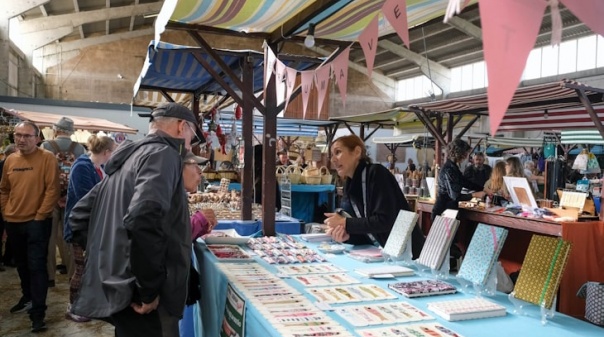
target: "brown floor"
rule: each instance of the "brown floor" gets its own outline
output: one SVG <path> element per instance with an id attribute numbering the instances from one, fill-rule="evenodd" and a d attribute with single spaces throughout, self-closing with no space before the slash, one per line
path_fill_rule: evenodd
<path id="1" fill-rule="evenodd" d="M 65 312 L 68 301 L 69 291 L 68 281 L 66 275 L 56 274 L 56 287 L 49 288 L 47 302 L 48 309 L 46 313 L 46 323 L 48 328 L 45 332 L 34 334 L 30 332 L 31 322 L 26 312 L 15 314 L 11 314 L 9 311 L 12 306 L 17 303 L 21 296 L 19 279 L 16 268 L 7 267 L 5 272 L 0 272 L 0 336 L 5 337 L 37 336 L 54 337 L 63 337 L 67 336 L 80 337 L 114 337 L 114 329 L 110 324 L 100 321 L 94 321 L 83 323 L 76 323 L 69 320 L 65 319 Z"/>

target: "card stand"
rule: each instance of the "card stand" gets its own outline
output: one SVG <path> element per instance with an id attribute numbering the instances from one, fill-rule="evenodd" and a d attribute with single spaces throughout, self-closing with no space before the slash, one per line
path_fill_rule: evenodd
<path id="1" fill-rule="evenodd" d="M 486 296 L 493 296 L 496 294 L 497 284 L 497 269 L 493 267 L 487 279 L 485 284 L 481 285 L 480 284 L 471 282 L 461 277 L 456 277 L 461 286 L 460 291 L 466 293 L 475 294 L 479 297 Z"/>
<path id="2" fill-rule="evenodd" d="M 439 269 L 434 269 L 417 262 L 416 260 L 415 264 L 420 275 L 427 277 L 431 276 L 436 279 L 445 280 L 449 278 L 450 266 L 450 254 L 448 250 L 444 257 L 444 261 Z"/>
<path id="3" fill-rule="evenodd" d="M 540 312 L 541 324 L 545 325 L 549 319 L 553 318 L 555 314 L 555 308 L 557 304 L 557 296 L 555 296 L 553 300 L 551 308 L 546 308 L 543 302 L 540 307 Z M 530 303 L 516 298 L 515 297 L 513 292 L 508 295 L 508 299 L 511 301 L 514 306 L 513 313 L 519 315 L 529 315 L 523 308 Z"/>
<path id="4" fill-rule="evenodd" d="M 399 256 L 393 256 L 386 253 L 382 250 L 382 255 L 384 256 L 386 264 L 399 264 L 407 267 L 411 267 L 415 265 L 414 264 L 412 258 L 412 244 L 410 239 L 408 243 L 407 241 L 406 247 L 402 254 Z"/>

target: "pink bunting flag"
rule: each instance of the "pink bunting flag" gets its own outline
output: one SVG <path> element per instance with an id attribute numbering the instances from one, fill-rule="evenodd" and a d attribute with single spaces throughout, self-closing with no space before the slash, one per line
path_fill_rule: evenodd
<path id="1" fill-rule="evenodd" d="M 308 71 L 304 71 L 300 72 L 301 74 L 301 86 L 303 105 L 303 119 L 305 119 L 306 112 L 307 110 L 310 93 L 315 73 L 313 69 Z"/>
<path id="2" fill-rule="evenodd" d="M 340 94 L 344 108 L 346 104 L 347 90 L 348 67 L 349 57 L 351 46 L 348 46 L 344 51 L 333 60 L 332 65 L 334 73 L 335 80 L 339 88 Z"/>
<path id="3" fill-rule="evenodd" d="M 286 88 L 285 105 L 285 109 L 283 110 L 287 110 L 287 107 L 291 96 L 293 92 L 296 80 L 297 72 L 297 70 L 293 68 L 286 67 L 285 70 L 285 80 Z"/>
<path id="4" fill-rule="evenodd" d="M 265 65 L 264 72 L 264 89 L 266 92 L 266 88 L 272 74 L 274 70 L 277 59 L 274 53 L 271 48 L 270 48 L 267 44 L 265 48 L 264 59 L 264 67 Z"/>
<path id="5" fill-rule="evenodd" d="M 406 0 L 386 0 L 382 8 L 382 12 L 386 18 L 390 23 L 406 46 L 410 49 L 409 35 L 408 28 L 407 9 Z"/>
<path id="6" fill-rule="evenodd" d="M 331 70 L 330 64 L 325 64 L 316 70 L 315 73 L 316 74 L 315 79 L 317 87 L 318 93 L 318 113 L 317 117 L 320 118 L 324 101 L 329 85 L 330 76 Z"/>
<path id="7" fill-rule="evenodd" d="M 276 78 L 278 82 L 282 82 L 284 80 L 285 74 L 285 69 L 286 67 L 284 63 L 278 59 L 276 61 L 276 69 L 275 67 L 276 73 Z"/>
<path id="8" fill-rule="evenodd" d="M 604 1 L 600 0 L 560 0 L 571 12 L 594 32 L 604 37 Z"/>
<path id="9" fill-rule="evenodd" d="M 491 135 L 495 134 L 513 97 L 519 82 L 529 54 L 534 46 L 547 3 L 542 0 L 510 0 L 506 1 L 494 0 L 482 0 L 479 7 L 483 37 L 483 45 L 489 85 L 487 89 L 488 97 L 488 105 Z"/>
<path id="10" fill-rule="evenodd" d="M 377 49 L 378 39 L 378 15 L 375 16 L 368 25 L 359 36 L 359 42 L 363 50 L 366 61 L 367 68 L 368 72 L 368 77 L 371 78 L 376 53 Z"/>

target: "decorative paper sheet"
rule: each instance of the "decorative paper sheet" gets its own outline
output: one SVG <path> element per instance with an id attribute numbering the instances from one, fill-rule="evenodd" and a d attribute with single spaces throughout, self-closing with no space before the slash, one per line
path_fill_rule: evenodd
<path id="1" fill-rule="evenodd" d="M 434 318 L 425 312 L 405 302 L 396 302 L 394 303 L 387 303 L 363 305 L 358 305 L 338 307 L 335 312 L 351 324 L 356 327 L 385 324 L 403 323 L 426 320 L 433 320 Z"/>
<path id="2" fill-rule="evenodd" d="M 299 276 L 295 276 L 294 279 L 295 279 L 307 287 L 329 286 L 338 285 L 358 284 L 360 281 L 344 273 L 339 273 L 335 274 L 320 274 Z"/>
<path id="3" fill-rule="evenodd" d="M 419 281 L 414 281 L 393 283 L 388 285 L 389 288 L 394 291 L 408 297 L 415 297 L 446 294 L 456 293 L 456 288 L 452 285 L 446 282 L 438 280 L 421 280 Z"/>
<path id="4" fill-rule="evenodd" d="M 463 337 L 463 336 L 437 322 L 431 323 L 425 323 L 402 325 L 397 325 L 388 327 L 368 329 L 359 330 L 355 331 L 362 337 L 441 337 Z"/>
<path id="5" fill-rule="evenodd" d="M 366 301 L 373 301 L 397 298 L 385 290 L 373 284 L 367 284 L 365 285 L 356 285 L 320 288 L 313 288 L 306 290 L 320 302 L 332 304 L 337 303 L 348 303 Z"/>
<path id="6" fill-rule="evenodd" d="M 298 275 L 315 274 L 332 273 L 341 272 L 345 272 L 345 270 L 339 267 L 326 263 L 321 264 L 314 264 L 296 265 L 278 266 L 276 267 L 279 273 L 289 275 Z"/>

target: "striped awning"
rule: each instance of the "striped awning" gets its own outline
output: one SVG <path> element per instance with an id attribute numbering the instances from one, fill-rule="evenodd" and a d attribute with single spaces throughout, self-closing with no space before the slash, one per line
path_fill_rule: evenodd
<path id="1" fill-rule="evenodd" d="M 544 140 L 543 138 L 526 138 L 504 137 L 486 137 L 486 144 L 490 146 L 505 147 L 526 147 L 539 148 L 543 146 Z"/>
<path id="2" fill-rule="evenodd" d="M 563 130 L 561 133 L 561 144 L 581 144 L 604 145 L 604 139 L 600 133 L 596 130 Z"/>
<path id="3" fill-rule="evenodd" d="M 594 127 L 594 124 L 577 94 L 576 88 L 583 90 L 592 103 L 599 117 L 600 121 L 604 120 L 604 102 L 602 101 L 604 89 L 592 88 L 570 80 L 564 80 L 556 82 L 518 88 L 511 102 L 498 131 L 529 130 L 537 130 L 552 129 L 559 130 L 573 128 Z M 419 104 L 409 106 L 409 109 L 432 113 L 469 114 L 488 115 L 488 106 L 487 93 L 483 94 Z"/>
<path id="4" fill-rule="evenodd" d="M 372 19 L 381 12 L 385 0 L 347 0 L 331 1 L 331 5 L 323 7 L 324 1 L 318 0 L 248 0 L 242 1 L 206 0 L 191 1 L 187 0 L 166 0 L 158 17 L 156 25 L 156 41 L 169 22 L 194 26 L 204 26 L 258 35 L 276 32 L 288 22 L 303 13 L 314 13 L 295 31 L 293 35 L 305 36 L 310 23 L 315 24 L 315 38 L 345 41 L 356 41 L 358 37 Z M 447 6 L 447 1 L 437 0 L 416 0 L 407 2 L 407 12 L 409 28 L 443 15 Z M 379 37 L 396 32 L 384 17 L 380 14 L 379 23 Z M 320 6 L 319 12 L 314 10 Z M 476 0 L 470 1 L 475 4 Z"/>
<path id="5" fill-rule="evenodd" d="M 290 136 L 296 136 L 317 137 L 319 131 L 322 127 L 335 124 L 335 122 L 315 120 L 303 120 L 287 118 L 277 118 L 277 136 L 283 137 Z M 234 116 L 231 114 L 222 113 L 221 116 L 221 120 L 220 124 L 222 129 L 225 134 L 231 133 Z M 252 132 L 255 134 L 263 134 L 263 116 L 254 114 Z M 235 123 L 238 134 L 242 134 L 242 120 L 236 120 Z"/>
<path id="6" fill-rule="evenodd" d="M 155 47 L 155 41 L 150 41 L 147 56 L 140 75 L 134 86 L 134 105 L 155 106 L 163 101 L 168 101 L 160 91 L 168 92 L 175 101 L 182 102 L 191 102 L 193 93 L 207 96 L 208 100 L 199 104 L 208 107 L 213 107 L 216 101 L 208 101 L 216 96 L 222 97 L 226 94 L 223 88 L 199 62 L 195 56 L 205 59 L 217 73 L 222 74 L 222 70 L 202 48 L 159 42 Z M 243 58 L 251 56 L 253 60 L 254 93 L 263 89 L 264 70 L 262 66 L 264 59 L 263 53 L 249 50 L 228 50 L 216 49 L 215 51 L 236 75 L 240 78 L 242 70 Z M 322 59 L 318 58 L 314 59 L 308 57 L 298 58 L 294 56 L 280 55 L 280 60 L 285 64 L 298 70 L 304 70 L 321 63 Z M 224 74 L 223 80 L 233 88 L 232 80 Z M 152 96 L 143 92 L 155 92 Z M 201 109 L 202 112 L 208 109 Z"/>

